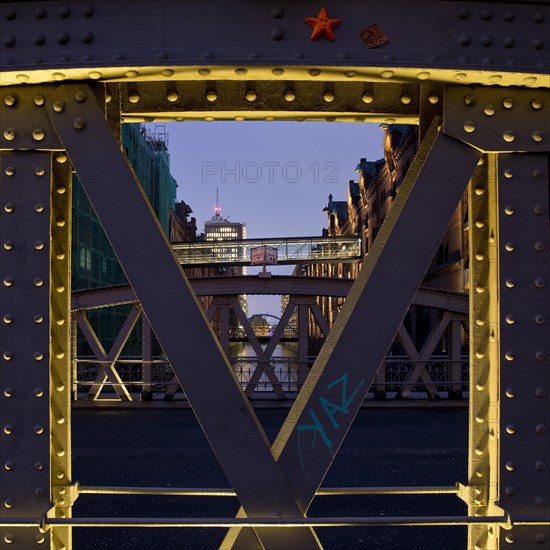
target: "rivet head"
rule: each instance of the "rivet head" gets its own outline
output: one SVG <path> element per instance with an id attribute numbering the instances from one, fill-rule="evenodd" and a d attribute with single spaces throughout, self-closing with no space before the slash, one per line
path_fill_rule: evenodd
<path id="1" fill-rule="evenodd" d="M 44 429 L 43 426 L 39 425 L 35 425 L 33 430 L 36 435 L 40 435 L 44 433 Z"/>
<path id="2" fill-rule="evenodd" d="M 35 204 L 34 208 L 35 212 L 40 213 L 42 213 L 44 211 L 44 207 L 43 205 L 38 203 L 39 204 Z"/>
<path id="3" fill-rule="evenodd" d="M 13 278 L 9 277 L 5 277 L 3 281 L 4 286 L 9 287 L 11 287 L 13 284 Z"/>
<path id="4" fill-rule="evenodd" d="M 57 40 L 59 44 L 67 44 L 69 41 L 69 35 L 67 34 L 68 33 L 62 32 L 57 35 Z"/>
<path id="5" fill-rule="evenodd" d="M 510 387 L 506 389 L 505 393 L 508 398 L 514 398 L 515 396 L 515 392 L 514 388 L 510 388 Z"/>
<path id="6" fill-rule="evenodd" d="M 509 252 L 510 252 L 514 251 L 515 247 L 514 243 L 512 242 L 506 242 L 505 245 L 505 250 Z"/>
<path id="7" fill-rule="evenodd" d="M 16 171 L 14 166 L 7 166 L 5 170 L 5 174 L 9 177 L 12 177 L 14 174 L 15 176 Z"/>
<path id="8" fill-rule="evenodd" d="M 330 102 L 334 101 L 335 97 L 335 95 L 333 92 L 329 91 L 328 91 L 323 94 L 323 98 L 325 102 Z"/>
<path id="9" fill-rule="evenodd" d="M 543 214 L 544 210 L 542 206 L 540 205 L 536 205 L 533 207 L 533 211 L 536 215 L 540 215 Z"/>
<path id="10" fill-rule="evenodd" d="M 538 169 L 533 170 L 533 172 L 532 174 L 534 178 L 534 179 L 541 180 L 543 175 L 542 170 Z"/>
<path id="11" fill-rule="evenodd" d="M 374 97 L 372 93 L 367 92 L 362 95 L 362 101 L 367 104 L 369 104 L 373 102 L 374 101 Z"/>
<path id="12" fill-rule="evenodd" d="M 17 12 L 13 9 L 7 9 L 5 13 L 5 16 L 6 20 L 13 20 L 16 18 L 17 14 Z"/>
<path id="13" fill-rule="evenodd" d="M 402 94 L 400 98 L 400 102 L 404 105 L 408 105 L 412 102 L 412 98 L 410 94 Z"/>
<path id="14" fill-rule="evenodd" d="M 532 42 L 532 44 L 533 48 L 538 49 L 542 49 L 544 46 L 544 41 L 540 38 L 535 38 Z"/>
<path id="15" fill-rule="evenodd" d="M 506 287 L 510 288 L 514 288 L 515 286 L 515 282 L 514 280 L 509 278 L 505 281 Z"/>
<path id="16" fill-rule="evenodd" d="M 55 101 L 53 105 L 53 110 L 58 113 L 60 113 L 64 111 L 65 107 L 65 102 L 61 100 L 57 100 L 59 101 Z"/>
<path id="17" fill-rule="evenodd" d="M 544 398 L 546 394 L 546 392 L 544 388 L 538 387 L 540 388 L 536 388 L 535 393 L 536 397 L 540 398 Z"/>
<path id="18" fill-rule="evenodd" d="M 474 132 L 476 127 L 474 122 L 470 120 L 468 120 L 464 122 L 464 128 L 465 132 L 470 133 Z"/>
<path id="19" fill-rule="evenodd" d="M 247 101 L 252 102 L 256 100 L 257 98 L 257 93 L 253 90 L 248 90 L 245 96 Z"/>
<path id="20" fill-rule="evenodd" d="M 544 506 L 546 503 L 546 501 L 544 497 L 538 496 L 536 497 L 535 498 L 535 505 L 538 506 Z"/>
<path id="21" fill-rule="evenodd" d="M 7 213 L 11 213 L 14 211 L 14 207 L 13 203 L 6 203 L 4 207 L 4 211 Z"/>
<path id="22" fill-rule="evenodd" d="M 6 471 L 10 471 L 14 469 L 14 464 L 12 461 L 8 461 L 4 464 L 4 468 Z"/>
<path id="23" fill-rule="evenodd" d="M 493 41 L 492 40 L 491 36 L 487 35 L 483 35 L 480 40 L 480 41 L 483 46 L 487 47 L 491 46 Z"/>
<path id="24" fill-rule="evenodd" d="M 35 397 L 39 398 L 43 397 L 44 393 L 44 390 L 41 388 L 35 388 L 33 394 L 34 392 Z"/>
<path id="25" fill-rule="evenodd" d="M 85 4 L 87 5 L 83 6 L 81 12 L 84 17 L 92 17 L 92 16 L 95 12 L 95 11 L 94 7 L 89 4 Z"/>
<path id="26" fill-rule="evenodd" d="M 515 463 L 512 461 L 508 461 L 505 466 L 508 471 L 514 471 L 515 467 Z"/>
<path id="27" fill-rule="evenodd" d="M 57 218 L 56 220 L 56 224 L 58 227 L 62 227 L 65 226 L 65 220 L 62 218 Z"/>
<path id="28" fill-rule="evenodd" d="M 535 322 L 538 324 L 544 324 L 545 320 L 544 316 L 539 314 L 535 316 Z"/>
<path id="29" fill-rule="evenodd" d="M 17 97 L 13 94 L 9 94 L 5 96 L 4 101 L 5 105 L 9 107 L 12 107 L 16 105 L 17 101 Z"/>
<path id="30" fill-rule="evenodd" d="M 515 353 L 512 351 L 510 350 L 505 353 L 505 357 L 507 361 L 513 361 L 515 358 Z"/>
<path id="31" fill-rule="evenodd" d="M 543 251 L 545 247 L 544 243 L 537 241 L 534 245 L 534 249 L 538 251 Z"/>
<path id="32" fill-rule="evenodd" d="M 4 389 L 4 393 L 3 391 L 5 397 L 9 398 L 13 397 L 14 392 L 13 388 L 8 387 Z"/>
<path id="33" fill-rule="evenodd" d="M 502 104 L 505 109 L 509 109 L 513 108 L 514 104 L 514 102 L 512 98 L 508 97 L 502 100 Z"/>
<path id="34" fill-rule="evenodd" d="M 5 508 L 12 508 L 15 504 L 15 503 L 14 499 L 10 498 L 8 498 L 4 500 L 4 504 Z"/>
<path id="35" fill-rule="evenodd" d="M 476 99 L 474 95 L 472 94 L 466 94 L 468 95 L 464 96 L 464 102 L 467 106 L 471 106 L 475 105 L 476 101 Z"/>
<path id="36" fill-rule="evenodd" d="M 3 245 L 4 249 L 9 251 L 13 249 L 14 245 L 13 241 L 9 240 L 8 240 L 3 243 Z"/>
<path id="37" fill-rule="evenodd" d="M 535 463 L 535 468 L 536 470 L 541 471 L 545 470 L 546 466 L 544 461 L 541 460 L 537 460 Z"/>
<path id="38" fill-rule="evenodd" d="M 513 170 L 511 169 L 505 169 L 503 173 L 504 173 L 504 177 L 507 179 L 509 179 L 513 178 L 514 174 Z"/>
<path id="39" fill-rule="evenodd" d="M 44 495 L 44 490 L 41 488 L 39 487 L 35 489 L 34 493 L 37 498 L 42 498 Z"/>
<path id="40" fill-rule="evenodd" d="M 41 34 L 37 35 L 33 38 L 33 43 L 36 45 L 40 46 L 45 44 L 45 36 Z"/>
<path id="41" fill-rule="evenodd" d="M 41 241 L 36 241 L 34 244 L 34 246 L 35 250 L 39 251 L 43 249 L 44 247 L 44 243 Z"/>
<path id="42" fill-rule="evenodd" d="M 81 103 L 86 101 L 87 97 L 87 93 L 81 90 L 80 90 L 75 93 L 74 98 L 77 102 Z"/>
<path id="43" fill-rule="evenodd" d="M 539 143 L 543 141 L 543 135 L 541 131 L 535 130 L 537 131 L 533 131 L 531 135 L 533 141 L 537 143 Z"/>
<path id="44" fill-rule="evenodd" d="M 487 116 L 493 116 L 495 113 L 495 109 L 493 105 L 486 105 L 484 109 L 484 114 Z"/>
<path id="45" fill-rule="evenodd" d="M 62 18 L 66 18 L 70 16 L 71 11 L 69 7 L 67 6 L 60 6 L 58 10 L 58 15 Z"/>
<path id="46" fill-rule="evenodd" d="M 515 139 L 515 135 L 513 131 L 511 130 L 506 130 L 503 134 L 502 136 L 504 141 L 508 143 L 510 143 L 514 141 Z"/>
<path id="47" fill-rule="evenodd" d="M 511 205 L 507 205 L 504 210 L 506 215 L 510 216 L 514 214 L 514 209 Z"/>
<path id="48" fill-rule="evenodd" d="M 83 118 L 79 117 L 78 117 L 73 120 L 73 127 L 77 130 L 82 130 L 85 128 L 86 124 L 85 120 Z"/>
<path id="49" fill-rule="evenodd" d="M 16 137 L 16 133 L 14 128 L 8 128 L 4 131 L 3 135 L 5 140 L 8 141 L 13 141 Z"/>
<path id="50" fill-rule="evenodd" d="M 510 424 L 506 426 L 506 432 L 511 435 L 514 434 L 515 434 L 516 430 L 515 426 L 511 424 Z"/>
<path id="51" fill-rule="evenodd" d="M 545 285 L 545 281 L 541 278 L 537 278 L 534 282 L 535 287 L 539 288 L 543 288 Z"/>
<path id="52" fill-rule="evenodd" d="M 3 322 L 6 324 L 11 324 L 13 321 L 13 317 L 11 314 L 7 314 L 3 316 Z"/>
<path id="53" fill-rule="evenodd" d="M 460 35 L 458 40 L 459 44 L 463 46 L 467 46 L 471 43 L 471 39 L 469 35 L 465 34 L 461 34 L 463 35 Z"/>
<path id="54" fill-rule="evenodd" d="M 541 533 L 537 533 L 534 538 L 536 543 L 538 544 L 542 544 L 546 541 L 546 537 L 545 535 Z"/>
<path id="55" fill-rule="evenodd" d="M 208 91 L 206 95 L 206 97 L 207 101 L 211 102 L 215 102 L 218 98 L 218 96 L 216 92 L 214 91 Z"/>
<path id="56" fill-rule="evenodd" d="M 14 429 L 12 425 L 10 424 L 8 424 L 4 426 L 3 430 L 6 435 L 10 435 L 12 434 Z"/>
<path id="57" fill-rule="evenodd" d="M 44 466 L 42 462 L 37 462 L 34 464 L 34 468 L 38 471 L 39 471 L 43 470 Z"/>
<path id="58" fill-rule="evenodd" d="M 535 428 L 536 433 L 540 434 L 544 434 L 545 432 L 545 425 L 541 424 L 537 424 Z"/>
<path id="59" fill-rule="evenodd" d="M 3 359 L 7 361 L 11 360 L 13 358 L 13 354 L 11 351 L 7 350 L 3 352 Z"/>
<path id="60" fill-rule="evenodd" d="M 277 29 L 273 29 L 270 34 L 272 40 L 277 41 L 279 41 L 283 39 L 284 37 L 284 33 L 282 29 L 276 28 Z"/>
<path id="61" fill-rule="evenodd" d="M 43 286 L 44 281 L 43 280 L 42 278 L 38 277 L 36 277 L 33 281 L 34 286 L 39 287 Z"/>
<path id="62" fill-rule="evenodd" d="M 40 534 L 40 533 L 35 536 L 35 540 L 37 544 L 42 544 L 46 541 L 44 535 Z"/>
<path id="63" fill-rule="evenodd" d="M 515 19 L 515 15 L 513 11 L 509 10 L 504 12 L 503 17 L 505 21 L 510 22 L 514 20 Z"/>
<path id="64" fill-rule="evenodd" d="M 35 169 L 35 174 L 39 177 L 40 177 L 44 176 L 45 172 L 45 170 L 43 167 L 39 166 L 38 165 Z"/>
<path id="65" fill-rule="evenodd" d="M 294 91 L 292 90 L 287 90 L 286 92 L 285 90 L 284 98 L 286 101 L 291 102 L 295 100 L 296 96 Z"/>
<path id="66" fill-rule="evenodd" d="M 178 101 L 179 97 L 178 93 L 175 91 L 169 91 L 166 96 L 168 101 L 172 103 Z"/>
<path id="67" fill-rule="evenodd" d="M 35 141 L 41 141 L 44 139 L 45 135 L 44 129 L 40 128 L 33 129 L 32 136 Z"/>
<path id="68" fill-rule="evenodd" d="M 510 544 L 513 544 L 515 541 L 515 536 L 512 534 L 506 534 L 505 539 L 506 542 Z"/>
<path id="69" fill-rule="evenodd" d="M 11 47 L 15 46 L 16 42 L 16 41 L 15 37 L 11 36 L 6 36 L 4 39 L 4 45 L 7 47 Z"/>
<path id="70" fill-rule="evenodd" d="M 429 103 L 433 105 L 436 105 L 439 101 L 439 96 L 435 94 L 431 94 L 428 98 Z"/>
<path id="71" fill-rule="evenodd" d="M 535 98 L 531 100 L 531 106 L 534 110 L 538 110 L 542 108 L 542 100 L 538 98 Z"/>
<path id="72" fill-rule="evenodd" d="M 44 356 L 42 352 L 37 351 L 37 352 L 34 353 L 33 356 L 36 361 L 40 361 L 43 360 Z"/>
<path id="73" fill-rule="evenodd" d="M 506 495 L 511 496 L 513 496 L 515 494 L 515 490 L 514 487 L 509 486 L 505 488 L 505 491 Z"/>
<path id="74" fill-rule="evenodd" d="M 135 104 L 139 102 L 140 101 L 140 97 L 139 93 L 135 92 L 131 92 L 128 96 L 128 98 L 129 102 Z"/>

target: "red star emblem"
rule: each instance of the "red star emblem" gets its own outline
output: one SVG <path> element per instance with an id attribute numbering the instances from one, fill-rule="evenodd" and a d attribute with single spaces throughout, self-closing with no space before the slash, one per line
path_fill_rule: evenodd
<path id="1" fill-rule="evenodd" d="M 328 40 L 333 41 L 335 40 L 333 29 L 341 24 L 341 19 L 330 19 L 325 8 L 321 8 L 317 18 L 306 18 L 305 22 L 314 28 L 310 38 L 312 41 L 317 40 L 322 36 L 325 36 Z"/>

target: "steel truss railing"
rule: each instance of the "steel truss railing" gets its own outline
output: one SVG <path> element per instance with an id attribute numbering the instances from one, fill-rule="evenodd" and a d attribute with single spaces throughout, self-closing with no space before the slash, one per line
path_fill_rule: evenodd
<path id="1" fill-rule="evenodd" d="M 148 362 L 139 357 L 125 357 L 115 361 L 114 368 L 129 392 L 141 392 L 144 386 L 151 387 L 154 394 L 165 394 L 174 377 L 173 371 L 166 357 L 158 355 Z M 468 356 L 462 356 L 458 362 L 447 356 L 439 355 L 431 357 L 424 367 L 428 373 L 438 392 L 438 397 L 442 397 L 445 392 L 457 392 L 457 387 L 453 380 L 453 369 L 460 369 L 460 383 L 458 392 L 468 392 L 469 360 Z M 368 392 L 378 394 L 400 393 L 407 383 L 409 375 L 417 365 L 426 362 L 412 360 L 406 356 L 388 356 L 381 366 L 375 384 L 374 382 Z M 304 381 L 300 379 L 300 369 L 301 363 L 297 357 L 270 357 L 270 363 L 277 378 L 281 382 L 282 388 L 291 398 L 300 388 Z M 75 360 L 73 371 L 73 395 L 76 400 L 81 392 L 87 392 L 94 383 L 101 366 L 108 363 L 89 356 L 81 356 Z M 238 381 L 245 390 L 261 360 L 255 357 L 230 356 L 229 359 Z M 254 393 L 258 394 L 274 392 L 272 385 L 264 372 L 254 389 Z M 415 382 L 413 392 L 427 392 L 426 384 L 420 379 Z M 143 364 L 151 365 L 151 380 L 143 381 Z M 308 369 L 314 363 L 315 357 L 308 357 L 306 363 Z"/>
<path id="2" fill-rule="evenodd" d="M 251 264 L 251 251 L 256 248 L 266 246 L 277 250 L 277 264 L 288 264 L 326 262 L 341 262 L 357 260 L 362 256 L 361 239 L 357 237 L 297 237 L 280 239 L 274 238 L 237 240 L 205 241 L 173 244 L 172 247 L 178 259 L 183 266 L 245 266 Z"/>

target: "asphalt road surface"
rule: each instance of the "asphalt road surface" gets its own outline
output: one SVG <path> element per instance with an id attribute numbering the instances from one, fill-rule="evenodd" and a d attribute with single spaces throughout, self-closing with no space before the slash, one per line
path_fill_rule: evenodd
<path id="1" fill-rule="evenodd" d="M 83 486 L 229 487 L 225 477 L 190 409 L 168 408 L 161 409 L 141 408 L 110 410 L 76 410 L 73 414 L 73 477 Z M 467 481 L 467 449 L 468 417 L 466 408 L 380 409 L 362 409 L 323 483 L 323 487 L 366 486 L 447 486 Z M 238 508 L 238 501 L 231 497 L 184 497 L 97 495 L 81 495 L 74 506 L 74 517 L 233 517 Z M 465 550 L 467 529 L 462 527 L 350 527 L 346 528 L 320 528 L 316 530 L 325 550 Z M 154 529 L 74 528 L 74 550 L 117 550 L 134 549 L 157 550 L 215 550 L 223 538 L 225 530 L 217 528 Z M 366 516 L 467 515 L 467 507 L 455 495 L 393 496 L 317 496 L 308 512 L 309 517 Z M 262 409 L 257 412 L 269 437 L 273 440 L 286 414 L 287 409 Z"/>

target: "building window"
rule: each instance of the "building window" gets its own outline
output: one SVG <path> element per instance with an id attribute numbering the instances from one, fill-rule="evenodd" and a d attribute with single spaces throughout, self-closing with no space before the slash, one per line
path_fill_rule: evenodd
<path id="1" fill-rule="evenodd" d="M 80 250 L 80 257 L 79 259 L 80 263 L 80 267 L 87 270 L 91 270 L 91 253 L 88 248 L 84 247 L 83 246 Z"/>

